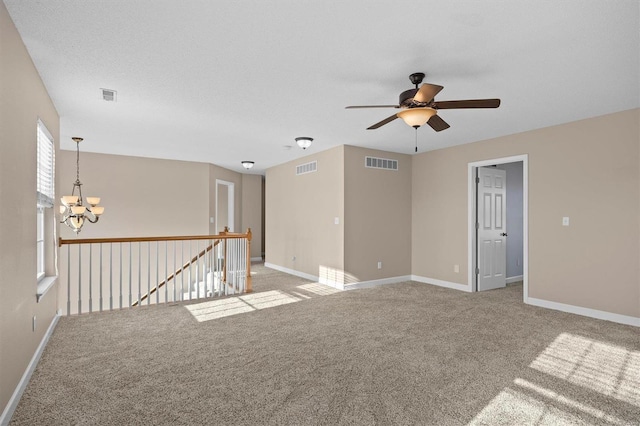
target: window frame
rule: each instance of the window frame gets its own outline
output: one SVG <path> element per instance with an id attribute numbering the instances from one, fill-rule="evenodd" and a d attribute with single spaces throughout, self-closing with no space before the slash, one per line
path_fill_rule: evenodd
<path id="1" fill-rule="evenodd" d="M 55 237 L 56 230 L 54 209 L 55 203 L 55 145 L 54 138 L 42 121 L 38 118 L 36 128 L 36 261 L 37 302 L 57 280 L 55 264 L 56 260 Z"/>

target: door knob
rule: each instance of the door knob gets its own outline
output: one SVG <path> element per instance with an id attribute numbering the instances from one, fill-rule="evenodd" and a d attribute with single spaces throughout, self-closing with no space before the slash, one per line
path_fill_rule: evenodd
<path id="1" fill-rule="evenodd" d="M 502 236 L 506 237 L 507 235 L 507 233 L 501 233 L 500 236 Z"/>

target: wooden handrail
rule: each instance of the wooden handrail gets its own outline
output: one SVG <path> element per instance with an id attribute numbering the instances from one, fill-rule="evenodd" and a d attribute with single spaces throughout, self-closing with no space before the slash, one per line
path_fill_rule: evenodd
<path id="1" fill-rule="evenodd" d="M 172 274 L 140 298 L 140 300 L 132 303 L 132 306 L 136 306 L 154 293 L 160 288 L 162 287 L 179 274 L 183 272 L 188 266 L 195 262 L 201 257 L 211 250 L 221 242 L 218 239 L 216 242 L 210 245 L 203 250 L 183 265 Z"/>
<path id="2" fill-rule="evenodd" d="M 137 242 L 167 241 L 192 240 L 218 240 L 225 239 L 248 238 L 249 233 L 242 234 L 240 233 L 227 233 L 223 232 L 217 235 L 176 236 L 154 237 L 133 237 L 111 238 L 74 239 L 65 239 L 59 238 L 59 246 L 70 244 L 116 243 Z"/>

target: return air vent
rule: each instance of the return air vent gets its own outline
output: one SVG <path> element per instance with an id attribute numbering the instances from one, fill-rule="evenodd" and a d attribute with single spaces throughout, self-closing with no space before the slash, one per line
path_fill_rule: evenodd
<path id="1" fill-rule="evenodd" d="M 103 100 L 111 102 L 116 102 L 117 98 L 117 93 L 115 90 L 105 89 L 101 89 L 102 93 Z"/>
<path id="2" fill-rule="evenodd" d="M 296 175 L 300 175 L 315 172 L 317 171 L 317 161 L 314 161 L 307 163 L 296 166 Z"/>
<path id="3" fill-rule="evenodd" d="M 398 171 L 398 160 L 380 158 L 365 156 L 365 167 L 370 168 L 382 169 L 389 170 L 393 170 Z"/>

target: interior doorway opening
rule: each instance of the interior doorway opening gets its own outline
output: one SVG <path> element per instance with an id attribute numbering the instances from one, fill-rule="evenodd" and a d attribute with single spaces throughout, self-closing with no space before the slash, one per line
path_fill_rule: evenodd
<path id="1" fill-rule="evenodd" d="M 478 201 L 478 171 L 482 168 L 492 167 L 503 170 L 508 174 L 506 181 L 508 193 L 506 199 L 506 203 L 512 202 L 506 208 L 506 229 L 500 230 L 505 234 L 506 254 L 504 278 L 506 284 L 523 281 L 523 301 L 527 304 L 528 296 L 528 156 L 526 155 L 498 158 L 468 163 L 468 242 L 468 291 L 474 292 L 479 290 L 478 283 L 482 268 L 483 254 L 479 248 L 478 228 L 480 228 L 478 207 L 484 208 L 482 200 Z M 479 214 L 482 219 L 484 211 Z"/>
<path id="2" fill-rule="evenodd" d="M 235 232 L 234 227 L 234 221 L 235 213 L 234 206 L 235 204 L 234 183 L 222 180 L 216 179 L 216 202 L 215 225 L 216 233 L 223 232 L 225 227 L 228 227 L 230 232 Z"/>

